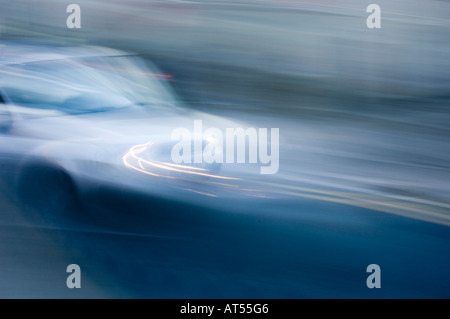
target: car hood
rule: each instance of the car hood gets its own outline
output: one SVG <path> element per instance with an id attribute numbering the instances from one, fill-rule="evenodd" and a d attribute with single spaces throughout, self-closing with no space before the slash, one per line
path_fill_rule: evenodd
<path id="1" fill-rule="evenodd" d="M 243 124 L 226 118 L 212 115 L 197 111 L 175 109 L 163 110 L 140 107 L 133 107 L 114 111 L 89 113 L 74 115 L 66 115 L 37 117 L 29 117 L 19 122 L 13 129 L 11 134 L 25 137 L 29 136 L 39 140 L 56 141 L 79 141 L 105 144 L 123 142 L 133 142 L 138 141 L 143 142 L 147 139 L 156 137 L 171 140 L 171 132 L 178 127 L 192 129 L 194 120 L 201 120 L 206 127 L 212 127 L 225 128 Z"/>

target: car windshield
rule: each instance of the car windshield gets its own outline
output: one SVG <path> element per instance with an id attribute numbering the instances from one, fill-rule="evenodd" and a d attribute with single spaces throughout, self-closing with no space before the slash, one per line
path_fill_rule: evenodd
<path id="1" fill-rule="evenodd" d="M 60 111 L 68 114 L 105 111 L 137 105 L 144 105 L 154 107 L 165 107 L 176 104 L 166 86 L 161 83 L 164 75 L 151 71 L 139 58 L 132 56 L 114 56 L 112 57 L 99 57 L 55 60 L 3 66 L 0 70 L 1 85 L 7 96 L 13 104 L 24 107 Z"/>

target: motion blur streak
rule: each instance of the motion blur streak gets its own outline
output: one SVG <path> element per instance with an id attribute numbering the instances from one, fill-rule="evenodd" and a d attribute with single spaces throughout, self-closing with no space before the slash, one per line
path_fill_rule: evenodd
<path id="1" fill-rule="evenodd" d="M 9 118 L 0 117 L 0 150 L 7 149 L 7 156 L 0 155 L 0 297 L 12 297 L 225 298 L 450 298 L 450 0 L 187 0 L 72 0 L 81 7 L 81 29 L 67 29 L 67 5 L 73 1 L 45 0 L 0 0 L 0 69 L 8 49 L 7 38 L 62 43 L 77 50 L 84 45 L 109 47 L 131 54 L 123 62 L 100 63 L 97 59 L 76 59 L 75 68 L 55 79 L 47 72 L 66 65 L 35 63 L 31 66 L 11 65 L 0 75 L 0 95 L 10 89 L 14 76 L 45 101 L 53 92 L 64 96 L 65 90 L 53 90 L 57 86 L 78 92 L 79 82 L 86 82 L 87 91 L 111 93 L 105 101 L 121 102 L 120 93 L 133 98 L 140 90 L 126 89 L 131 78 L 137 83 L 154 83 L 150 101 L 133 100 L 136 104 L 117 103 L 120 108 L 99 112 L 60 115 L 60 108 L 42 109 L 9 104 L 11 111 L 27 115 L 30 126 L 7 128 Z M 2 166 L 4 160 L 23 163 L 10 154 L 33 153 L 32 142 L 46 139 L 56 147 L 47 146 L 49 156 L 57 151 L 65 159 L 82 159 L 71 167 L 75 177 L 103 176 L 87 186 L 93 199 L 72 215 L 61 217 L 61 224 L 42 229 L 32 218 L 42 216 L 12 196 L 11 182 L 2 175 L 23 172 Z M 218 167 L 178 165 L 170 160 L 170 132 L 177 127 L 191 127 L 194 119 L 202 119 L 206 127 L 279 128 L 279 171 L 272 176 L 252 175 L 256 167 L 233 164 Z M 83 274 L 83 288 L 70 291 L 64 286 L 66 265 L 79 263 Z M 370 263 L 381 266 L 382 289 L 368 289 L 366 268 Z M 367 28 L 367 5 L 374 3 L 381 7 L 381 29 Z M 127 61 L 135 54 L 146 61 L 131 69 Z M 107 74 L 102 81 L 88 75 L 100 71 Z M 105 89 L 110 81 L 118 84 L 111 92 Z M 23 54 L 38 59 L 37 53 L 31 49 Z M 47 54 L 65 54 L 48 46 Z M 26 72 L 41 68 L 41 77 Z M 171 88 L 170 93 L 158 95 L 166 86 Z M 84 106 L 84 98 L 70 105 Z M 142 64 L 157 65 L 146 71 Z M 36 184 L 43 190 L 42 177 Z M 183 100 L 173 108 L 173 100 Z M 21 145 L 16 141 L 29 136 Z M 30 227 L 12 227 L 13 223 Z M 79 109 L 87 112 L 91 105 Z"/>
<path id="2" fill-rule="evenodd" d="M 407 217 L 414 218 L 443 225 L 450 226 L 450 216 L 448 212 L 450 208 L 450 203 L 444 204 L 444 203 L 424 201 L 414 198 L 391 196 L 380 196 L 365 194 L 361 194 L 348 192 L 348 193 L 336 191 L 326 191 L 318 189 L 298 187 L 294 187 L 286 185 L 272 184 L 267 184 L 274 189 L 276 193 L 293 196 L 315 199 L 361 207 L 394 214 Z M 290 191 L 282 191 L 283 188 L 290 189 Z"/>
<path id="3" fill-rule="evenodd" d="M 131 148 L 123 157 L 123 162 L 126 167 L 134 169 L 141 172 L 149 175 L 158 177 L 162 177 L 163 176 L 153 173 L 149 172 L 144 169 L 141 164 L 141 160 L 140 159 L 135 157 L 135 154 L 138 154 L 146 149 L 148 145 L 151 145 L 151 141 L 146 144 L 136 145 Z M 128 163 L 128 157 L 132 157 L 138 160 L 138 165 L 142 168 L 140 169 L 133 165 Z M 164 176 L 164 177 L 169 178 L 174 178 L 169 176 Z"/>
<path id="4" fill-rule="evenodd" d="M 231 180 L 239 180 L 239 178 L 228 177 L 211 174 L 196 172 L 196 170 L 200 170 L 205 171 L 206 169 L 189 166 L 177 165 L 177 164 L 161 162 L 152 162 L 144 159 L 138 156 L 137 155 L 147 150 L 147 149 L 153 143 L 149 142 L 145 144 L 139 144 L 132 147 L 130 149 L 123 157 L 123 162 L 126 167 L 131 168 L 152 176 L 168 178 L 176 178 L 172 176 L 162 175 L 150 172 L 143 167 L 142 162 L 153 167 L 158 168 L 169 171 L 195 175 L 214 178 L 220 179 Z M 129 158 L 131 157 L 136 160 L 141 169 L 138 168 L 134 165 L 129 163 Z"/>

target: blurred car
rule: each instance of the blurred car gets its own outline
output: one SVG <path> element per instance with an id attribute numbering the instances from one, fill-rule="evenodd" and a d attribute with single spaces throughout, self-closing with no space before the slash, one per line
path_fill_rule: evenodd
<path id="1" fill-rule="evenodd" d="M 227 184 L 239 178 L 221 175 L 221 164 L 179 165 L 170 160 L 171 149 L 175 143 L 171 138 L 171 133 L 175 127 L 192 127 L 193 119 L 201 119 L 207 125 L 217 127 L 229 127 L 237 124 L 220 117 L 193 111 L 183 106 L 173 93 L 167 82 L 167 77 L 153 65 L 133 54 L 102 47 L 85 46 L 75 47 L 2 41 L 0 51 L 0 160 L 2 181 L 6 190 L 28 206 L 50 215 L 71 211 L 87 202 L 87 196 L 95 194 L 104 186 L 120 190 L 135 190 L 145 194 L 190 200 L 195 196 L 217 197 L 219 193 L 236 192 L 236 185 Z"/>

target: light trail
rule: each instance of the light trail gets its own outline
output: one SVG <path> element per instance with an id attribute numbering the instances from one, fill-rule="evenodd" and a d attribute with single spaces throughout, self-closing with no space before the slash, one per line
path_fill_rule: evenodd
<path id="1" fill-rule="evenodd" d="M 176 172 L 186 174 L 196 175 L 218 179 L 229 180 L 239 180 L 239 178 L 229 177 L 217 175 L 206 173 L 207 169 L 201 168 L 164 162 L 146 160 L 138 156 L 143 152 L 147 150 L 154 143 L 149 142 L 144 144 L 139 144 L 132 146 L 126 154 L 122 158 L 123 163 L 127 167 L 146 174 L 157 177 L 170 178 L 176 178 L 174 177 L 163 174 L 159 174 L 148 170 L 145 165 L 155 168 L 167 171 Z M 131 163 L 130 159 L 134 159 L 136 161 L 137 165 Z"/>

